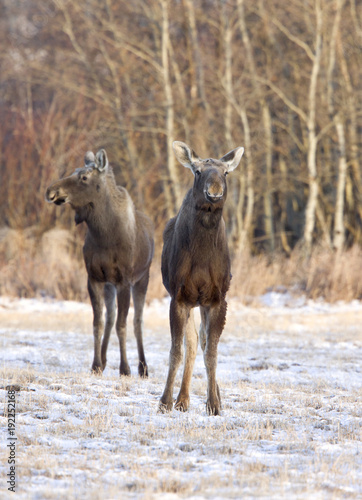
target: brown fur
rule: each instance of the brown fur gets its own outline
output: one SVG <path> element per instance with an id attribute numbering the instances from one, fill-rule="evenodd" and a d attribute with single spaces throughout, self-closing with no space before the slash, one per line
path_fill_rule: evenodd
<path id="1" fill-rule="evenodd" d="M 117 295 L 118 315 L 116 323 L 116 329 L 120 345 L 120 375 L 130 375 L 130 370 L 126 353 L 126 321 L 132 292 L 135 310 L 134 323 L 134 331 L 137 341 L 139 360 L 138 369 L 140 376 L 148 376 L 148 370 L 143 348 L 142 331 L 142 317 L 149 276 L 149 270 L 154 250 L 152 221 L 136 209 L 126 189 L 116 185 L 115 179 L 104 150 L 100 150 L 95 157 L 90 151 L 86 154 L 84 167 L 76 170 L 73 174 L 54 183 L 46 191 L 46 201 L 60 205 L 68 202 L 74 210 L 76 223 L 86 222 L 88 227 L 83 250 L 85 263 L 88 275 L 88 289 L 93 309 L 94 357 L 92 368 L 93 372 L 102 372 L 107 364 L 106 355 L 110 333 L 114 324 L 116 312 L 115 301 Z M 103 309 L 104 301 L 107 309 L 106 322 L 103 335 Z"/>
<path id="2" fill-rule="evenodd" d="M 174 408 L 186 411 L 189 405 L 189 394 L 192 372 L 196 354 L 197 336 L 193 321 L 192 309 L 199 305 L 201 313 L 200 341 L 203 351 L 208 380 L 207 413 L 217 416 L 221 410 L 221 403 L 219 389 L 215 378 L 217 358 L 217 345 L 224 327 L 227 307 L 225 297 L 230 284 L 230 260 L 224 222 L 222 213 L 227 194 L 226 174 L 237 166 L 243 153 L 243 148 L 234 149 L 220 160 L 207 159 L 202 161 L 185 143 L 175 142 L 174 149 L 177 157 L 182 164 L 192 170 L 195 176 L 193 188 L 187 193 L 177 216 L 171 219 L 166 226 L 164 233 L 164 245 L 162 255 L 162 272 L 163 282 L 171 297 L 170 312 L 171 346 L 168 376 L 165 389 L 160 402 L 160 411 L 168 411 L 172 409 L 173 401 L 173 387 L 176 374 L 182 355 L 182 342 L 185 334 L 186 352 L 184 370 L 181 388 Z"/>

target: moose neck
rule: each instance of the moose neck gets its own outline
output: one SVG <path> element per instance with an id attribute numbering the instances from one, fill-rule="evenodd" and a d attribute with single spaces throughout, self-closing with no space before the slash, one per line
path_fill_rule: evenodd
<path id="1" fill-rule="evenodd" d="M 108 182 L 107 189 L 105 189 L 99 199 L 87 206 L 86 213 L 84 220 L 88 227 L 89 236 L 101 247 L 110 247 L 119 245 L 133 247 L 135 238 L 135 214 L 133 202 L 125 190 L 119 190 L 115 184 L 113 185 Z"/>
<path id="2" fill-rule="evenodd" d="M 217 233 L 222 219 L 223 208 L 224 204 L 224 200 L 214 203 L 208 201 L 204 198 L 202 199 L 198 196 L 193 195 L 193 210 L 192 219 L 194 222 L 194 227 L 196 231 L 203 231 L 205 230 L 210 233 L 210 237 L 215 231 L 215 235 Z"/>
<path id="3" fill-rule="evenodd" d="M 179 215 L 181 227 L 188 227 L 188 234 L 193 240 L 197 240 L 204 243 L 205 239 L 209 242 L 217 239 L 220 233 L 220 230 L 224 230 L 223 217 L 222 219 L 223 206 L 223 202 L 215 203 L 215 204 L 205 201 L 197 200 L 193 195 L 192 188 L 187 194 L 180 210 Z"/>
<path id="4" fill-rule="evenodd" d="M 201 230 L 201 228 L 211 233 L 216 232 L 217 234 L 222 218 L 223 207 L 216 206 L 206 203 L 200 207 L 194 207 L 195 215 L 195 230 Z"/>

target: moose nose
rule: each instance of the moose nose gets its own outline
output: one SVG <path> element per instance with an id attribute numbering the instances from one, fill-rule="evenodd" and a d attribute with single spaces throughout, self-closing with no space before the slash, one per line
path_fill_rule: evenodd
<path id="1" fill-rule="evenodd" d="M 57 194 L 55 190 L 47 188 L 46 195 L 45 194 L 46 201 L 51 202 L 53 202 L 56 197 L 56 193 Z"/>
<path id="2" fill-rule="evenodd" d="M 218 200 L 222 199 L 223 195 L 223 193 L 213 194 L 212 194 L 207 191 L 207 193 L 206 193 L 208 198 L 212 201 L 218 201 Z"/>
<path id="3" fill-rule="evenodd" d="M 211 183 L 213 184 L 208 185 L 205 190 L 205 193 L 208 199 L 212 201 L 216 201 L 221 200 L 224 194 L 224 190 L 223 188 L 220 184 L 216 183 Z"/>

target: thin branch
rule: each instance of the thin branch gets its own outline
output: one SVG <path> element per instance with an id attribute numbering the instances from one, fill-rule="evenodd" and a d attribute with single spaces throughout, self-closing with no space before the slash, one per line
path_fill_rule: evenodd
<path id="1" fill-rule="evenodd" d="M 95 102 L 111 109 L 113 109 L 113 103 L 107 99 L 104 93 L 101 94 L 102 98 L 98 95 L 91 92 L 85 86 L 81 86 L 76 82 L 65 81 L 62 74 L 52 71 L 49 67 L 45 67 L 41 63 L 32 62 L 31 67 L 41 74 L 47 75 L 49 78 L 48 82 L 53 84 L 58 87 L 60 86 L 68 90 L 70 90 L 85 97 L 89 98 Z"/>
<path id="2" fill-rule="evenodd" d="M 292 132 L 290 128 L 285 125 L 285 124 L 278 120 L 274 119 L 273 122 L 276 126 L 285 131 L 292 139 L 297 146 L 300 151 L 304 153 L 306 152 L 306 149 L 304 145 L 296 135 Z"/>
<path id="3" fill-rule="evenodd" d="M 276 27 L 290 40 L 304 50 L 305 52 L 312 62 L 314 62 L 315 56 L 315 55 L 307 44 L 291 33 L 278 19 L 274 18 L 270 19 Z"/>
<path id="4" fill-rule="evenodd" d="M 269 80 L 263 78 L 258 76 L 255 76 L 256 80 L 262 83 L 270 88 L 290 109 L 300 116 L 301 119 L 307 124 L 308 118 L 306 114 L 300 107 L 296 105 L 286 96 L 282 90 L 281 90 Z"/>

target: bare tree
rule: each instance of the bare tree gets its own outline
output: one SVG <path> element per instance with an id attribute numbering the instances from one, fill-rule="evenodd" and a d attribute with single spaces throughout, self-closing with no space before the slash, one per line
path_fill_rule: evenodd
<path id="1" fill-rule="evenodd" d="M 275 250 L 275 242 L 273 214 L 271 195 L 272 187 L 272 150 L 273 150 L 270 111 L 262 90 L 256 67 L 255 59 L 253 54 L 253 50 L 246 24 L 245 13 L 245 4 L 244 0 L 237 0 L 237 5 L 239 20 L 239 24 L 246 53 L 246 58 L 253 85 L 256 87 L 258 96 L 260 96 L 260 101 L 261 113 L 264 129 L 265 151 L 266 149 L 265 160 L 266 184 L 266 189 L 263 196 L 264 210 L 265 232 L 268 239 L 270 250 Z M 264 15 L 263 5 L 261 5 L 261 11 Z"/>
<path id="2" fill-rule="evenodd" d="M 362 193 L 360 129 L 362 116 L 360 75 L 362 39 L 360 5 L 353 0 L 291 0 L 287 3 L 237 0 L 211 2 L 203 0 L 135 0 L 130 3 L 123 0 L 87 0 L 87 7 L 67 0 L 22 1 L 4 2 L 1 8 L 0 31 L 1 98 L 0 213 L 1 223 L 14 227 L 36 225 L 46 228 L 55 223 L 70 228 L 74 221 L 66 214 L 43 215 L 41 193 L 51 174 L 64 175 L 82 150 L 106 147 L 115 160 L 114 169 L 118 181 L 127 187 L 136 203 L 155 219 L 158 241 L 167 218 L 173 215 L 188 183 L 174 159 L 170 145 L 175 138 L 199 144 L 200 152 L 218 158 L 220 144 L 245 144 L 245 160 L 229 184 L 227 227 L 234 255 L 249 247 L 254 252 L 284 251 L 290 256 L 297 242 L 303 240 L 308 255 L 314 242 L 323 239 L 328 245 L 342 249 L 362 240 Z M 19 173 L 29 180 L 33 193 L 25 193 L 21 200 L 15 196 Z M 10 153 L 19 150 L 17 157 Z"/>
<path id="3" fill-rule="evenodd" d="M 336 194 L 336 202 L 334 218 L 333 241 L 333 245 L 336 250 L 341 251 L 344 245 L 345 241 L 344 212 L 344 203 L 346 180 L 347 167 L 345 139 L 344 125 L 342 119 L 339 109 L 334 119 L 338 138 L 339 146 L 338 179 Z M 340 28 L 341 14 L 345 0 L 335 0 L 335 6 L 336 12 L 331 32 L 329 48 L 329 60 L 327 76 L 327 101 L 329 114 L 332 118 L 336 113 L 334 99 L 334 74 L 336 63 L 336 44 L 338 32 Z"/>
<path id="4" fill-rule="evenodd" d="M 277 86 L 272 82 L 264 79 L 262 81 L 268 85 L 284 103 L 288 107 L 300 117 L 306 129 L 307 151 L 308 184 L 309 190 L 308 199 L 305 211 L 304 243 L 307 253 L 310 253 L 313 239 L 313 232 L 315 227 L 315 223 L 319 188 L 318 182 L 317 163 L 317 146 L 320 138 L 316 131 L 317 88 L 318 80 L 318 76 L 321 66 L 322 44 L 323 12 L 320 0 L 316 0 L 314 7 L 315 22 L 314 41 L 314 50 L 305 42 L 300 38 L 291 33 L 285 25 L 278 19 L 275 16 L 272 21 L 287 38 L 304 51 L 311 63 L 311 67 L 306 110 L 293 101 Z"/>

